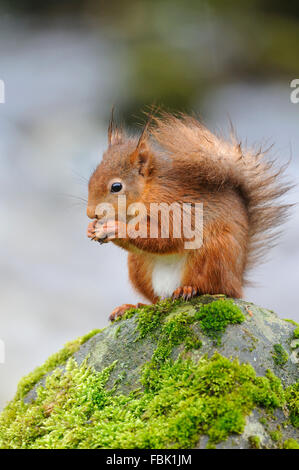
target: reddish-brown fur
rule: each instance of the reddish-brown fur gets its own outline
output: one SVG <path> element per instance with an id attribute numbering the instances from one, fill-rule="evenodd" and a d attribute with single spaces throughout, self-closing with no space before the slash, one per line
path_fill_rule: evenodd
<path id="1" fill-rule="evenodd" d="M 111 122 L 109 128 L 109 146 L 100 164 L 90 178 L 87 214 L 93 220 L 96 216 L 96 206 L 103 201 L 114 205 L 117 214 L 117 194 L 111 194 L 108 185 L 108 181 L 120 179 L 125 185 L 124 193 L 127 198 L 127 206 L 133 202 L 142 202 L 147 208 L 151 202 L 203 203 L 204 224 L 202 248 L 188 251 L 184 247 L 185 238 L 177 239 L 170 234 L 170 238 L 115 238 L 110 241 L 129 251 L 128 262 L 130 280 L 136 290 L 153 303 L 157 301 L 152 285 L 153 258 L 158 255 L 185 253 L 186 257 L 181 287 L 174 292 L 175 297 L 182 296 L 187 299 L 194 295 L 207 293 L 214 294 L 221 293 L 233 297 L 241 297 L 245 270 L 260 258 L 274 236 L 272 229 L 281 223 L 288 206 L 275 204 L 275 200 L 287 191 L 288 186 L 281 184 L 279 177 L 281 170 L 273 171 L 273 162 L 266 161 L 263 153 L 242 148 L 233 134 L 231 142 L 227 142 L 211 133 L 194 118 L 183 115 L 179 117 L 164 114 L 147 127 L 139 139 L 129 138 Z M 88 236 L 94 238 L 95 222 L 89 225 Z M 123 308 L 114 311 L 112 318 L 124 312 Z M 149 218 L 140 222 L 148 226 Z"/>

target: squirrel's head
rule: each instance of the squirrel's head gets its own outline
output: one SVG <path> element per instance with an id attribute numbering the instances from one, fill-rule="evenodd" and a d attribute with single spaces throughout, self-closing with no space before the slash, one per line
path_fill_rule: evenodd
<path id="1" fill-rule="evenodd" d="M 88 217 L 92 219 L 98 217 L 97 211 L 97 207 L 101 204 L 107 203 L 113 206 L 116 214 L 118 213 L 118 196 L 122 195 L 126 195 L 126 205 L 133 203 L 139 202 L 146 187 L 154 172 L 154 158 L 147 135 L 147 131 L 148 123 L 145 127 L 139 139 L 126 137 L 120 129 L 114 129 L 113 122 L 109 124 L 108 137 L 108 148 L 104 154 L 102 161 L 95 170 L 89 181 L 88 201 L 87 212 Z"/>

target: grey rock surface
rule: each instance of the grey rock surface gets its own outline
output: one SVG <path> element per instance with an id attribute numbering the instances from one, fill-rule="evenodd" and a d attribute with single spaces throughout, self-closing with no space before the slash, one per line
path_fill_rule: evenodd
<path id="1" fill-rule="evenodd" d="M 228 325 L 222 336 L 221 344 L 217 345 L 214 340 L 204 335 L 197 324 L 192 326 L 202 343 L 202 348 L 189 353 L 195 360 L 204 354 L 212 355 L 217 351 L 222 355 L 229 358 L 238 358 L 240 363 L 250 363 L 259 375 L 265 375 L 267 369 L 271 369 L 287 386 L 299 379 L 299 340 L 292 340 L 292 336 L 295 326 L 287 321 L 281 319 L 273 312 L 242 300 L 235 300 L 236 304 L 240 307 L 246 319 L 242 324 L 234 325 Z M 133 389 L 140 374 L 140 369 L 145 362 L 150 360 L 157 343 L 152 336 L 145 337 L 142 341 L 137 341 L 138 333 L 136 329 L 137 323 L 137 318 L 133 317 L 123 321 L 114 323 L 83 345 L 75 355 L 76 360 L 80 364 L 86 357 L 89 364 L 99 371 L 108 366 L 117 358 L 118 362 L 111 378 L 111 383 L 119 376 L 127 375 L 121 381 L 119 387 L 122 391 Z M 274 359 L 275 352 L 273 348 L 275 344 L 280 344 L 288 355 L 288 359 L 283 366 L 277 365 Z M 194 300 L 176 307 L 175 312 L 184 311 L 193 315 L 198 308 L 198 301 Z M 175 358 L 181 350 L 179 346 L 173 353 Z M 206 301 L 210 302 L 210 298 L 206 295 Z"/>
<path id="2" fill-rule="evenodd" d="M 201 342 L 201 349 L 194 349 L 188 352 L 189 356 L 197 362 L 204 354 L 210 357 L 216 352 L 230 359 L 237 358 L 240 363 L 250 363 L 258 376 L 264 376 L 269 368 L 281 380 L 284 387 L 294 384 L 299 378 L 299 340 L 294 339 L 295 325 L 280 318 L 273 312 L 242 300 L 234 300 L 235 304 L 239 306 L 245 317 L 245 321 L 239 324 L 227 326 L 218 342 L 204 333 L 197 321 L 190 326 Z M 161 328 L 161 324 L 154 330 L 154 334 L 149 334 L 139 340 L 138 312 L 129 318 L 113 323 L 83 344 L 73 357 L 80 366 L 84 360 L 96 370 L 100 371 L 117 361 L 106 386 L 115 388 L 116 393 L 128 393 L 133 390 L 141 387 L 140 378 L 143 365 L 151 359 L 157 345 Z M 298 431 L 287 420 L 287 413 L 280 409 L 276 410 L 272 416 L 260 409 L 255 409 L 246 419 L 246 425 L 242 434 L 231 436 L 227 440 L 216 445 L 217 448 L 252 448 L 252 436 L 258 439 L 262 448 L 275 448 L 277 443 L 273 439 L 273 433 L 279 432 L 284 440 L 289 438 L 298 439 Z M 170 309 L 165 318 L 169 318 L 177 313 L 186 312 L 191 315 L 195 314 L 203 303 L 209 303 L 216 299 L 210 296 L 203 296 L 188 302 L 183 302 Z M 29 393 L 25 398 L 25 402 L 32 402 L 35 398 L 37 385 L 44 385 L 45 379 L 41 380 Z M 197 448 L 205 448 L 209 438 L 203 435 L 198 442 Z M 174 348 L 172 352 L 173 359 L 177 358 L 184 346 L 180 345 Z"/>

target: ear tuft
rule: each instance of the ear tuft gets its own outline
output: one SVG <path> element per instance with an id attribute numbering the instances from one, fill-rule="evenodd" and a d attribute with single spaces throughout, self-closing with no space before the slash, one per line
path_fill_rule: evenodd
<path id="1" fill-rule="evenodd" d="M 113 104 L 111 111 L 111 116 L 109 121 L 108 132 L 108 145 L 110 146 L 112 141 L 112 137 L 114 129 L 114 106 Z"/>
<path id="2" fill-rule="evenodd" d="M 111 139 L 109 143 L 109 146 L 113 145 L 120 144 L 122 143 L 124 139 L 123 138 L 123 130 L 120 128 L 114 128 L 112 135 L 111 134 Z"/>
<path id="3" fill-rule="evenodd" d="M 112 145 L 121 143 L 123 139 L 123 133 L 122 129 L 117 127 L 114 120 L 114 106 L 112 106 L 111 112 L 111 116 L 109 121 L 108 132 L 108 143 L 109 147 Z"/>

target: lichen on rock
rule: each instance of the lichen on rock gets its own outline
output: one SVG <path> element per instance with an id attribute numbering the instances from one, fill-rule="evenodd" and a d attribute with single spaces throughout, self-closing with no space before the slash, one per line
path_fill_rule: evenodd
<path id="1" fill-rule="evenodd" d="M 271 312 L 244 301 L 227 299 L 223 296 L 202 296 L 189 302 L 167 300 L 129 312 L 123 318 L 101 331 L 96 331 L 68 345 L 20 382 L 16 396 L 7 406 L 0 416 L 0 448 L 192 448 L 214 447 L 239 448 L 294 448 L 298 438 L 299 410 L 298 350 L 291 347 L 297 325 L 281 320 Z M 279 352 L 283 354 L 283 360 L 275 361 L 275 345 L 280 345 Z"/>

